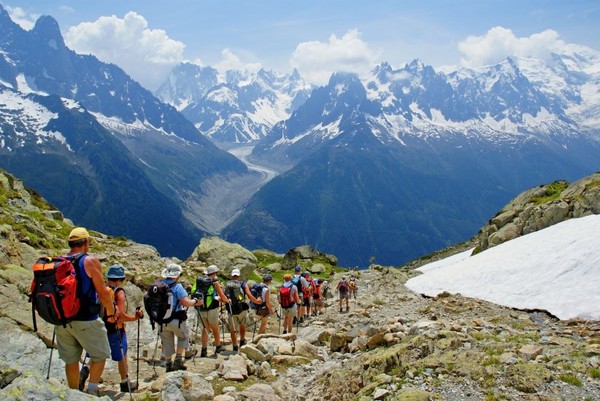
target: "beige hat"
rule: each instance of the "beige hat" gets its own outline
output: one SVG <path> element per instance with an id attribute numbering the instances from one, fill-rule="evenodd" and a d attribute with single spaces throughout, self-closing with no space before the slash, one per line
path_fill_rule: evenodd
<path id="1" fill-rule="evenodd" d="M 163 270 L 161 274 L 163 278 L 177 278 L 181 275 L 183 270 L 181 266 L 173 263 L 171 264 L 170 264 Z"/>
<path id="2" fill-rule="evenodd" d="M 232 278 L 234 276 L 238 276 L 239 278 L 240 274 L 240 270 L 239 269 L 236 269 L 232 270 L 231 274 Z"/>
<path id="3" fill-rule="evenodd" d="M 208 275 L 219 272 L 219 268 L 214 264 L 209 266 L 208 267 L 206 270 L 206 274 Z"/>
<path id="4" fill-rule="evenodd" d="M 91 238 L 87 230 L 83 227 L 75 227 L 70 233 L 68 239 L 68 241 L 76 241 L 78 240 Z"/>

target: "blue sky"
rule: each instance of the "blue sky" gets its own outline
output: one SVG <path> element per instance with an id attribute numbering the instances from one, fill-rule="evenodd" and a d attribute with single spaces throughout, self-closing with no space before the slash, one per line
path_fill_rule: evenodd
<path id="1" fill-rule="evenodd" d="M 296 67 L 310 82 L 323 83 L 333 70 L 347 70 L 361 73 L 386 60 L 396 68 L 416 58 L 434 67 L 463 64 L 469 66 L 494 62 L 515 52 L 521 55 L 548 53 L 566 44 L 580 44 L 600 51 L 600 2 L 588 0 L 519 0 L 456 0 L 410 1 L 394 0 L 367 1 L 285 0 L 173 0 L 168 2 L 149 0 L 104 0 L 100 1 L 66 0 L 0 0 L 11 16 L 25 28 L 30 28 L 39 15 L 51 15 L 58 21 L 68 46 L 80 53 L 92 53 L 102 60 L 117 64 L 149 89 L 155 89 L 175 63 L 185 60 L 222 69 L 233 68 L 255 69 L 262 67 L 279 72 L 289 72 Z"/>

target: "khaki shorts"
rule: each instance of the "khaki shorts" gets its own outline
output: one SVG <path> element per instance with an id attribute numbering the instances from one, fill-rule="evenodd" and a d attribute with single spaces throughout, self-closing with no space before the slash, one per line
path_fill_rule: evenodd
<path id="1" fill-rule="evenodd" d="M 205 326 L 210 325 L 218 325 L 219 323 L 219 308 L 215 308 L 207 311 L 199 311 L 199 317 L 201 320 L 201 324 L 204 324 Z"/>
<path id="2" fill-rule="evenodd" d="M 246 324 L 248 312 L 249 311 L 245 310 L 236 315 L 231 315 L 230 318 L 230 324 L 233 328 L 235 330 L 239 330 L 239 325 L 247 326 L 246 325 Z"/>
<path id="3" fill-rule="evenodd" d="M 185 321 L 181 322 L 176 318 L 165 325 L 162 325 L 160 329 L 160 337 L 162 345 L 162 351 L 163 355 L 171 355 L 175 353 L 175 337 L 177 337 L 177 348 L 183 348 L 187 349 L 189 346 L 189 331 Z"/>
<path id="4" fill-rule="evenodd" d="M 90 356 L 90 360 L 96 362 L 108 359 L 111 353 L 106 330 L 104 323 L 99 319 L 89 321 L 73 321 L 65 326 L 59 325 L 55 326 L 56 332 L 57 345 L 59 356 L 66 364 L 71 364 L 79 362 L 84 349 Z"/>
<path id="5" fill-rule="evenodd" d="M 297 310 L 297 306 L 294 304 L 292 307 L 288 308 L 281 308 L 282 313 L 282 317 L 292 317 L 296 316 Z"/>

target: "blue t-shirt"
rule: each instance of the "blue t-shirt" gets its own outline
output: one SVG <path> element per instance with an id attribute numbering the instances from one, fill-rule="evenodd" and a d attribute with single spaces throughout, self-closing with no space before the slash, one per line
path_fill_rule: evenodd
<path id="1" fill-rule="evenodd" d="M 178 301 L 175 306 L 175 307 L 174 311 L 179 311 L 184 309 L 184 307 L 179 301 L 180 300 L 188 295 L 188 294 L 184 287 L 179 283 L 177 283 L 171 289 L 173 293 L 174 299 Z M 163 280 L 165 283 L 169 285 L 176 281 L 174 280 L 176 279 L 168 278 Z"/>

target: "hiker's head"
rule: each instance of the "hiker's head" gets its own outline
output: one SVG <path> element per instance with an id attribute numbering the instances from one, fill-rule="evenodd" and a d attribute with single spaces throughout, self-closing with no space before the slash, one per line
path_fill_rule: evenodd
<path id="1" fill-rule="evenodd" d="M 215 278 L 210 276 L 216 276 L 217 272 L 219 272 L 219 268 L 215 265 L 214 264 L 209 266 L 208 267 L 206 270 L 206 275 L 212 278 Z"/>
<path id="2" fill-rule="evenodd" d="M 323 278 L 319 278 L 318 281 L 319 284 L 323 284 L 324 280 Z"/>
<path id="3" fill-rule="evenodd" d="M 240 276 L 240 270 L 238 269 L 234 269 L 231 273 L 232 280 L 233 279 L 238 279 Z"/>
<path id="4" fill-rule="evenodd" d="M 301 277 L 306 278 L 308 275 L 308 273 L 306 272 L 302 272 L 300 275 Z"/>
<path id="5" fill-rule="evenodd" d="M 291 281 L 292 277 L 292 275 L 290 274 L 285 274 L 283 277 L 284 281 L 287 282 Z"/>
<path id="6" fill-rule="evenodd" d="M 91 238 L 87 230 L 83 227 L 75 227 L 70 233 L 68 239 L 68 244 L 70 248 L 75 248 L 83 246 L 91 240 Z"/>
<path id="7" fill-rule="evenodd" d="M 169 278 L 176 279 L 180 277 L 183 271 L 182 267 L 177 264 L 173 263 L 171 264 L 170 264 L 163 270 L 161 274 L 163 278 Z"/>
<path id="8" fill-rule="evenodd" d="M 117 265 L 114 265 L 110 266 L 107 272 L 106 277 L 108 280 L 116 281 L 123 280 L 126 278 L 125 273 L 125 269 L 123 266 Z"/>
<path id="9" fill-rule="evenodd" d="M 299 266 L 295 266 L 295 270 L 296 274 L 300 274 L 298 273 L 301 271 L 301 267 Z"/>
<path id="10" fill-rule="evenodd" d="M 272 281 L 272 276 L 269 274 L 264 274 L 262 278 L 264 283 L 268 283 Z"/>

